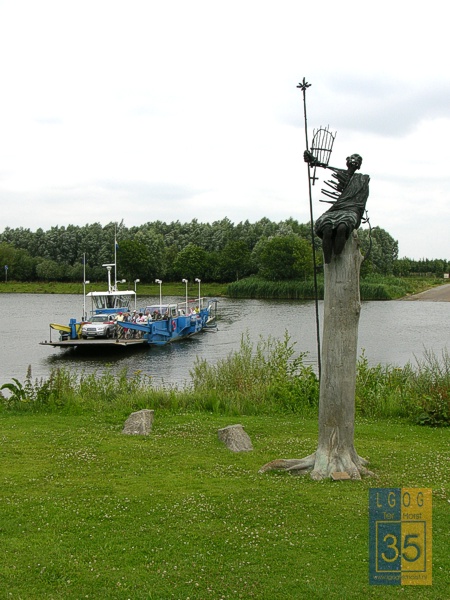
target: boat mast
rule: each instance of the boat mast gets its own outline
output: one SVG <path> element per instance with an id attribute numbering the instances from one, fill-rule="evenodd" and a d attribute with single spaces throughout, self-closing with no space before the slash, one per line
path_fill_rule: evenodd
<path id="1" fill-rule="evenodd" d="M 82 319 L 83 321 L 87 319 L 86 310 L 86 259 L 86 255 L 87 254 L 83 253 L 83 315 Z"/>
<path id="2" fill-rule="evenodd" d="M 115 227 L 114 248 L 114 270 L 115 268 L 114 277 L 114 291 L 117 291 L 117 223 L 115 223 Z"/>

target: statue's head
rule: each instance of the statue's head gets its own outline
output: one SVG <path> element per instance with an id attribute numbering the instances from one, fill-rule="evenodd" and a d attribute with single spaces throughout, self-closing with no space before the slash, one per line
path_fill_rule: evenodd
<path id="1" fill-rule="evenodd" d="M 351 156 L 347 157 L 346 162 L 347 167 L 356 170 L 360 169 L 362 162 L 362 157 L 358 154 L 352 154 Z"/>

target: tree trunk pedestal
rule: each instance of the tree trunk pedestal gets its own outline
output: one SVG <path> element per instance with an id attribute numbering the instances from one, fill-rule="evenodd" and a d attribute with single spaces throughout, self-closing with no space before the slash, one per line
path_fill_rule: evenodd
<path id="1" fill-rule="evenodd" d="M 358 237 L 355 231 L 349 237 L 341 254 L 337 256 L 333 255 L 330 263 L 324 265 L 325 286 L 324 299 L 324 315 L 322 353 L 322 369 L 320 385 L 319 412 L 319 430 L 318 447 L 314 453 L 302 459 L 279 459 L 268 463 L 260 469 L 261 473 L 271 470 L 285 470 L 293 474 L 310 473 L 313 479 L 320 480 L 329 477 L 336 479 L 360 479 L 362 475 L 372 475 L 366 467 L 367 461 L 358 455 L 354 447 L 355 396 L 358 328 L 361 305 L 360 301 L 359 280 L 360 267 L 363 259 L 359 249 Z"/>

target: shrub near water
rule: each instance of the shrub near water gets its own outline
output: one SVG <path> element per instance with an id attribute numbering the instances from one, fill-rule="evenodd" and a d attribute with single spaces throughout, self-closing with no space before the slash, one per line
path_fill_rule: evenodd
<path id="1" fill-rule="evenodd" d="M 48 379 L 42 379 L 33 381 L 30 366 L 23 384 L 16 379 L 1 386 L 0 390 L 8 390 L 9 396 L 0 396 L 3 406 L 13 411 L 46 412 L 64 411 L 73 413 L 90 412 L 107 408 L 132 408 L 138 405 L 151 389 L 146 378 L 137 373 L 129 377 L 126 370 L 122 370 L 117 375 L 108 370 L 100 374 L 96 372 L 78 374 L 66 369 L 53 369 Z"/>
<path id="2" fill-rule="evenodd" d="M 272 281 L 253 276 L 228 284 L 227 289 L 227 296 L 234 298 L 295 299 L 310 300 L 315 297 L 314 283 L 312 278 L 303 280 Z M 361 299 L 366 301 L 391 300 L 402 298 L 408 295 L 418 293 L 434 285 L 442 284 L 442 280 L 436 279 L 424 279 L 402 278 L 370 274 L 360 279 L 360 291 Z M 323 298 L 324 290 L 323 277 L 321 274 L 318 278 L 318 298 Z"/>
<path id="3" fill-rule="evenodd" d="M 254 276 L 252 276 L 227 285 L 227 296 L 234 298 L 260 298 L 269 299 L 273 298 L 286 299 L 314 299 L 315 295 L 314 287 L 314 283 L 312 279 L 305 280 L 271 281 Z M 319 281 L 318 288 L 318 294 L 321 299 L 323 296 L 323 281 Z"/>
<path id="4" fill-rule="evenodd" d="M 197 359 L 191 372 L 193 392 L 197 399 L 208 398 L 202 407 L 217 412 L 224 412 L 240 414 L 262 414 L 284 410 L 298 412 L 317 405 L 318 397 L 318 381 L 311 367 L 303 365 L 306 352 L 294 357 L 294 346 L 290 342 L 289 336 L 286 332 L 284 339 L 280 341 L 270 337 L 266 340 L 260 338 L 255 351 L 247 335 L 242 336 L 240 350 L 212 366 L 206 359 Z"/>
<path id="5" fill-rule="evenodd" d="M 450 356 L 445 349 L 440 360 L 433 352 L 426 352 L 424 360 L 418 361 L 415 367 L 408 363 L 405 367 L 401 368 L 380 365 L 370 366 L 364 353 L 357 364 L 356 399 L 356 408 L 358 413 L 370 417 L 399 417 L 406 418 L 416 423 L 433 426 L 450 426 Z"/>
<path id="6" fill-rule="evenodd" d="M 192 382 L 182 388 L 167 385 L 155 386 L 151 378 L 139 372 L 130 375 L 126 370 L 115 373 L 109 370 L 102 373 L 76 374 L 64 369 L 53 369 L 48 379 L 33 381 L 30 368 L 23 384 L 16 379 L 0 387 L 9 392 L 0 398 L 0 406 L 9 411 L 44 412 L 64 411 L 76 414 L 109 410 L 125 413 L 144 408 L 162 408 L 174 411 L 191 410 L 233 415 L 259 415 L 291 413 L 309 415 L 316 411 L 319 395 L 319 382 L 312 368 L 304 364 L 305 353 L 296 354 L 287 332 L 282 340 L 260 338 L 255 348 L 247 335 L 242 336 L 240 349 L 213 365 L 203 359 L 197 359 L 190 373 Z M 424 360 L 413 367 L 410 363 L 402 368 L 386 365 L 370 366 L 364 353 L 358 362 L 356 386 L 356 410 L 359 415 L 375 418 L 405 418 L 415 423 L 432 426 L 450 426 L 450 357 L 446 350 L 439 360 L 432 352 L 426 353 Z"/>
<path id="7" fill-rule="evenodd" d="M 191 371 L 191 384 L 180 389 L 175 386 L 155 386 L 150 378 L 139 372 L 129 375 L 126 370 L 116 374 L 109 370 L 104 372 L 77 375 L 64 369 L 54 369 L 47 380 L 32 380 L 30 368 L 23 384 L 16 379 L 0 388 L 9 390 L 9 396 L 2 398 L 3 406 L 10 410 L 35 412 L 63 410 L 77 413 L 110 409 L 124 411 L 145 408 L 165 408 L 173 410 L 191 409 L 226 414 L 266 414 L 280 412 L 307 412 L 318 403 L 318 380 L 311 367 L 304 364 L 306 353 L 296 354 L 287 332 L 282 340 L 260 338 L 255 348 L 247 335 L 242 336 L 240 348 L 214 365 L 197 358 Z"/>

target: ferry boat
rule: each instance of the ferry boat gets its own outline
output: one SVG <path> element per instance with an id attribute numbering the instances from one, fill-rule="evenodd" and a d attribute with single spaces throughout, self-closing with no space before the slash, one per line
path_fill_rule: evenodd
<path id="1" fill-rule="evenodd" d="M 195 335 L 206 329 L 216 328 L 215 324 L 217 307 L 217 300 L 200 297 L 194 300 L 168 304 L 155 304 L 147 307 L 142 311 L 140 311 L 141 319 L 136 321 L 117 320 L 118 331 L 116 343 L 121 344 L 132 343 L 140 339 L 151 345 L 162 345 Z"/>
<path id="2" fill-rule="evenodd" d="M 116 284 L 111 283 L 111 272 L 115 264 L 104 264 L 108 271 L 108 290 L 102 292 L 92 291 L 84 295 L 83 319 L 71 318 L 68 324 L 50 323 L 50 339 L 40 343 L 42 345 L 64 348 L 84 348 L 100 346 L 114 348 L 143 345 L 155 345 L 159 346 L 193 336 L 205 330 L 216 329 L 217 300 L 201 297 L 199 292 L 199 297 L 189 300 L 187 296 L 185 300 L 177 303 L 163 303 L 161 295 L 161 280 L 156 280 L 160 285 L 160 302 L 136 310 L 136 292 L 131 290 L 119 291 Z M 90 318 L 87 317 L 86 300 L 91 302 Z M 52 332 L 57 332 L 58 340 L 52 339 Z"/>

